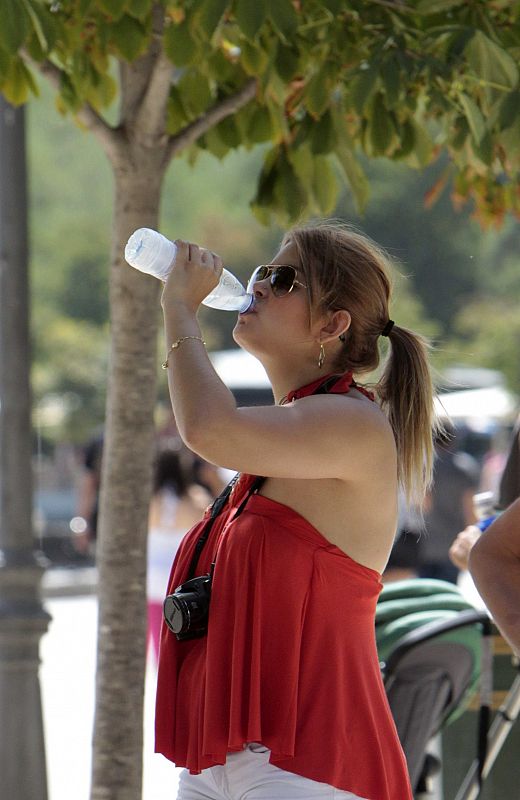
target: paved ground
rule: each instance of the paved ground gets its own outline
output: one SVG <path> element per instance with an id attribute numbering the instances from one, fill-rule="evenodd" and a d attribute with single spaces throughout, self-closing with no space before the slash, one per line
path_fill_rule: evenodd
<path id="1" fill-rule="evenodd" d="M 90 787 L 91 741 L 94 709 L 97 602 L 94 595 L 76 597 L 72 596 L 45 600 L 45 607 L 53 617 L 48 632 L 42 640 L 41 653 L 42 660 L 41 679 L 48 771 L 49 800 L 88 800 Z M 144 781 L 143 800 L 173 800 L 176 796 L 179 771 L 163 757 L 153 753 L 153 709 L 155 689 L 155 666 L 149 662 L 147 671 L 145 709 Z"/>

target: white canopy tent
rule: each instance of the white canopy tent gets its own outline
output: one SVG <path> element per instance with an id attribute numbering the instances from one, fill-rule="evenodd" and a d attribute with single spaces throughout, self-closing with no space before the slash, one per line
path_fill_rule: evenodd
<path id="1" fill-rule="evenodd" d="M 439 416 L 451 418 L 455 422 L 463 420 L 472 430 L 483 432 L 497 426 L 512 424 L 519 410 L 518 398 L 505 388 L 500 386 L 470 389 L 440 394 L 436 400 L 436 410 Z"/>
<path id="2" fill-rule="evenodd" d="M 436 411 L 439 416 L 451 418 L 455 422 L 465 422 L 469 428 L 478 432 L 484 432 L 502 425 L 510 425 L 514 420 L 519 410 L 518 398 L 502 385 L 489 385 L 482 388 L 471 388 L 441 393 L 436 400 Z M 225 384 L 231 389 L 266 390 L 270 386 L 265 370 L 257 359 L 240 349 L 217 351 L 211 354 L 211 359 L 217 372 Z"/>

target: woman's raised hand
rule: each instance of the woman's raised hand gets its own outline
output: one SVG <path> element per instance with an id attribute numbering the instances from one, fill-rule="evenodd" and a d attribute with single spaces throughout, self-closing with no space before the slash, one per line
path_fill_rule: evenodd
<path id="1" fill-rule="evenodd" d="M 175 240 L 177 249 L 172 270 L 169 275 L 162 294 L 162 305 L 165 310 L 171 306 L 181 304 L 186 306 L 195 312 L 204 298 L 215 288 L 219 281 L 223 266 L 220 256 L 195 244 L 181 240 Z"/>

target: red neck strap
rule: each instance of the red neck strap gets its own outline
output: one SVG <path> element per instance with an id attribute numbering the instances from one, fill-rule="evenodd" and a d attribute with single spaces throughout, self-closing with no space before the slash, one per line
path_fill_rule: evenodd
<path id="1" fill-rule="evenodd" d="M 285 400 L 288 403 L 294 400 L 314 394 L 319 393 L 333 393 L 344 394 L 348 393 L 351 388 L 354 388 L 362 393 L 370 399 L 374 400 L 373 393 L 356 384 L 354 380 L 352 371 L 337 375 L 332 373 L 296 390 L 289 392 Z"/>

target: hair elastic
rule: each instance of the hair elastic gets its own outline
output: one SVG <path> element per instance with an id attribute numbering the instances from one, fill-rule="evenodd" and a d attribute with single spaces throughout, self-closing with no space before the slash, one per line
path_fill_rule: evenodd
<path id="1" fill-rule="evenodd" d="M 393 320 L 389 319 L 381 332 L 382 337 L 383 336 L 388 337 L 391 331 L 395 324 Z"/>

